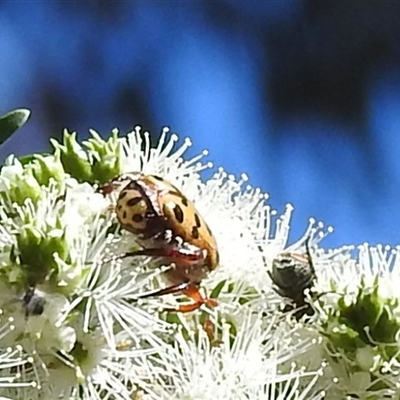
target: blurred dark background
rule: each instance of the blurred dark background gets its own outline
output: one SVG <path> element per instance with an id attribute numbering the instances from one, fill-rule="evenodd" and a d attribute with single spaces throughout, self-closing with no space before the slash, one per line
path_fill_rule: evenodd
<path id="1" fill-rule="evenodd" d="M 150 130 L 156 138 L 165 124 L 182 137 L 190 136 L 193 141 L 193 155 L 206 148 L 215 164 L 237 175 L 245 171 L 250 177 L 250 183 L 270 193 L 270 204 L 281 211 L 287 201 L 295 205 L 292 238 L 301 234 L 312 216 L 334 227 L 336 231 L 323 242 L 327 246 L 365 242 L 391 244 L 399 244 L 400 205 L 400 5 L 398 1 L 307 0 L 222 1 L 0 1 L 0 115 L 16 107 L 29 107 L 34 113 L 29 123 L 1 148 L 1 160 L 11 152 L 18 155 L 47 150 L 49 136 L 60 137 L 64 127 L 77 131 L 82 139 L 88 136 L 88 128 L 94 128 L 106 136 L 114 126 L 125 132 L 137 123 Z"/>

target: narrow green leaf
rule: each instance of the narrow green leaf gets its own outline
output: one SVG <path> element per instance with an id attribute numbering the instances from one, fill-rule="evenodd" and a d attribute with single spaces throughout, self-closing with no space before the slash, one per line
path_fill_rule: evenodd
<path id="1" fill-rule="evenodd" d="M 0 144 L 4 143 L 7 139 L 29 119 L 31 112 L 27 109 L 18 109 L 10 112 L 0 117 Z"/>
<path id="2" fill-rule="evenodd" d="M 21 163 L 23 166 L 31 163 L 35 161 L 37 158 L 36 154 L 31 154 L 33 155 L 27 155 L 19 157 L 18 159 Z M 49 153 L 41 153 L 41 156 L 46 157 L 52 155 Z"/>
<path id="3" fill-rule="evenodd" d="M 215 288 L 212 291 L 210 295 L 210 298 L 214 298 L 212 299 L 218 298 L 219 295 L 223 288 L 226 283 L 226 280 L 222 280 L 224 281 L 219 282 Z"/>

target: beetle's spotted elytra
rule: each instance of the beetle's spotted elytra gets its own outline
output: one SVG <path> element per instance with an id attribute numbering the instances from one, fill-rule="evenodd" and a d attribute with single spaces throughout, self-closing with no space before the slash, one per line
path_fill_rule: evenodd
<path id="1" fill-rule="evenodd" d="M 187 312 L 192 311 L 204 304 L 216 306 L 215 300 L 203 297 L 199 291 L 199 286 L 202 280 L 213 270 L 218 266 L 219 258 L 216 240 L 206 222 L 191 201 L 175 186 L 163 178 L 155 175 L 126 174 L 117 177 L 100 189 L 106 195 L 117 189 L 119 193 L 115 207 L 116 216 L 121 227 L 135 235 L 142 249 L 121 255 L 117 258 L 140 256 L 149 256 L 159 259 L 164 264 L 171 264 L 165 275 L 171 286 L 142 297 L 147 297 L 172 293 L 181 292 L 192 298 L 196 303 L 181 305 L 176 311 Z"/>

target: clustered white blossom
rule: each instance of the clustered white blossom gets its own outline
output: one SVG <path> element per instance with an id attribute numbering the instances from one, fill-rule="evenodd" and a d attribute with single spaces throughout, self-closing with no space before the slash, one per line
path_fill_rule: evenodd
<path id="1" fill-rule="evenodd" d="M 201 172 L 212 165 L 204 161 L 207 152 L 188 160 L 183 157 L 191 143 L 187 138 L 179 147 L 177 136 L 164 129 L 156 147 L 151 147 L 150 134 L 137 128 L 122 139 L 115 130 L 107 141 L 92 130 L 89 141 L 78 144 L 75 134 L 64 133 L 63 144 L 53 141 L 54 153 L 20 159 L 9 157 L 0 173 L 0 399 L 81 400 L 175 399 L 179 400 L 252 399 L 289 400 L 398 399 L 400 394 L 400 313 L 399 300 L 400 248 L 360 246 L 357 250 L 350 246 L 326 251 L 318 243 L 333 230 L 312 219 L 297 243 L 288 243 L 292 206 L 288 205 L 280 216 L 267 202 L 268 195 L 247 185 L 245 175 L 237 179 L 220 169 L 204 183 Z M 120 174 L 128 172 L 159 175 L 176 185 L 192 201 L 215 235 L 220 256 L 219 266 L 201 283 L 201 289 L 219 302 L 216 308 L 203 307 L 191 313 L 161 312 L 165 308 L 174 308 L 188 299 L 178 294 L 138 299 L 142 295 L 162 286 L 164 267 L 155 266 L 149 257 L 116 258 L 138 245 L 132 233 L 121 230 L 110 206 L 117 200 L 114 194 L 106 196 L 98 190 L 100 185 Z M 304 287 L 288 267 L 280 268 L 285 262 L 303 269 L 309 279 Z M 301 305 L 286 293 L 300 285 Z"/>

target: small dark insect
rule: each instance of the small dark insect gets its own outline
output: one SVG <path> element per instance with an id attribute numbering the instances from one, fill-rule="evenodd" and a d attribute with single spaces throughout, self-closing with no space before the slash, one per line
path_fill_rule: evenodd
<path id="1" fill-rule="evenodd" d="M 46 304 L 45 294 L 34 287 L 30 287 L 26 292 L 22 299 L 26 317 L 33 316 L 38 316 L 42 314 L 44 310 L 45 302 Z"/>
<path id="2" fill-rule="evenodd" d="M 294 314 L 295 318 L 299 319 L 304 315 L 311 315 L 315 312 L 309 304 L 305 295 L 305 290 L 313 288 L 316 278 L 315 271 L 310 252 L 309 246 L 307 240 L 306 247 L 306 254 L 288 253 L 281 253 L 272 263 L 272 271 L 268 271 L 268 274 L 274 284 L 273 288 L 279 295 L 290 300 L 292 302 L 284 308 L 284 312 L 296 310 Z"/>

